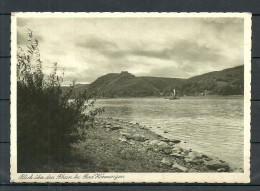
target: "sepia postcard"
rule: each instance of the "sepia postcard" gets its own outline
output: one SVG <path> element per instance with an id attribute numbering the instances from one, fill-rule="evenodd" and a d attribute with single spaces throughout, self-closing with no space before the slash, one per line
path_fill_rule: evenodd
<path id="1" fill-rule="evenodd" d="M 12 13 L 11 20 L 11 138 L 10 175 L 11 182 L 59 183 L 250 183 L 250 122 L 251 76 L 251 13 Z"/>

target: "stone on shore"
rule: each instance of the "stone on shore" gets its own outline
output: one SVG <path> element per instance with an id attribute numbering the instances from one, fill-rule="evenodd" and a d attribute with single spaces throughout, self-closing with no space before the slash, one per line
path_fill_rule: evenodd
<path id="1" fill-rule="evenodd" d="M 147 140 L 147 138 L 145 136 L 138 134 L 131 135 L 130 133 L 120 133 L 127 139 L 131 139 L 137 141 L 143 142 Z"/>
<path id="2" fill-rule="evenodd" d="M 172 147 L 166 143 L 162 141 L 154 140 L 153 140 L 149 142 L 149 146 L 153 148 L 153 150 L 157 150 L 156 151 L 158 150 L 163 151 L 166 149 L 170 149 Z"/>
<path id="3" fill-rule="evenodd" d="M 193 160 L 196 159 L 208 158 L 207 157 L 207 156 L 202 154 L 198 152 L 189 152 L 188 157 Z"/>
<path id="4" fill-rule="evenodd" d="M 172 165 L 172 168 L 175 168 L 181 171 L 182 172 L 186 172 L 189 170 L 187 168 L 182 166 L 177 163 L 176 163 Z"/>
<path id="5" fill-rule="evenodd" d="M 128 143 L 128 141 L 124 138 L 119 138 L 119 141 L 123 143 Z"/>
<path id="6" fill-rule="evenodd" d="M 132 137 L 130 133 L 119 132 L 127 139 L 131 139 L 131 137 Z"/>
<path id="7" fill-rule="evenodd" d="M 180 143 L 182 141 L 178 140 L 172 140 L 169 142 L 176 143 Z"/>
<path id="8" fill-rule="evenodd" d="M 226 163 L 222 163 L 222 162 L 215 160 L 210 161 L 206 162 L 206 167 L 209 169 L 216 171 L 221 170 L 222 172 L 226 172 L 230 170 L 230 166 Z"/>
<path id="9" fill-rule="evenodd" d="M 184 150 L 180 147 L 176 146 L 172 148 L 172 153 L 178 153 L 179 154 L 183 152 Z"/>
<path id="10" fill-rule="evenodd" d="M 176 158 L 184 158 L 183 154 L 175 153 L 171 153 L 170 155 Z"/>
<path id="11" fill-rule="evenodd" d="M 186 162 L 188 162 L 192 164 L 196 164 L 196 165 L 204 163 L 204 160 L 200 159 L 196 159 L 192 160 L 188 161 L 190 160 L 185 159 Z"/>
<path id="12" fill-rule="evenodd" d="M 194 152 L 190 151 L 186 157 L 185 158 L 185 162 L 193 164 L 200 164 L 204 163 L 204 158 L 208 157 L 205 155 L 200 154 L 202 153 Z"/>
<path id="13" fill-rule="evenodd" d="M 172 161 L 171 158 L 167 157 L 163 157 L 163 160 L 162 158 L 161 163 L 164 165 L 171 166 L 172 165 Z"/>
<path id="14" fill-rule="evenodd" d="M 225 172 L 227 170 L 224 168 L 219 168 L 221 169 L 217 169 L 217 172 Z"/>
<path id="15" fill-rule="evenodd" d="M 161 141 L 161 143 L 160 141 L 157 145 L 160 151 L 161 150 L 168 149 L 171 147 L 166 143 Z"/>
<path id="16" fill-rule="evenodd" d="M 163 150 L 166 155 L 170 155 L 172 152 L 173 151 L 169 148 L 167 148 L 163 149 Z"/>
<path id="17" fill-rule="evenodd" d="M 123 128 L 119 125 L 116 125 L 108 127 L 112 130 L 118 130 Z"/>
<path id="18" fill-rule="evenodd" d="M 150 128 L 148 127 L 144 125 L 144 126 L 139 127 L 142 129 L 148 130 Z"/>
<path id="19" fill-rule="evenodd" d="M 140 141 L 143 142 L 147 140 L 147 138 L 145 136 L 137 134 L 134 134 L 132 137 L 132 139 L 136 141 Z"/>
<path id="20" fill-rule="evenodd" d="M 176 144 L 182 142 L 179 140 L 173 140 L 165 138 L 160 140 L 163 141 L 167 143 L 175 143 Z"/>
<path id="21" fill-rule="evenodd" d="M 153 146 L 156 146 L 159 142 L 159 140 L 152 140 L 152 142 L 151 140 L 149 144 Z"/>

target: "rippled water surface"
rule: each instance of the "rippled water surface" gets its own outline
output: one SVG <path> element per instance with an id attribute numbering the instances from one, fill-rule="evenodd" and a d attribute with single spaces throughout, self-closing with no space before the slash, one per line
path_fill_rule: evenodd
<path id="1" fill-rule="evenodd" d="M 106 107 L 106 112 L 100 116 L 103 117 L 111 117 L 138 123 L 151 127 L 151 130 L 166 137 L 182 140 L 182 141 L 187 143 L 181 143 L 181 147 L 191 148 L 194 150 L 199 151 L 212 156 L 216 156 L 228 162 L 235 167 L 243 168 L 243 97 L 183 97 L 178 100 L 170 100 L 162 98 L 131 98 L 109 99 L 98 100 L 96 104 L 97 107 Z M 164 134 L 165 130 L 170 131 L 169 133 Z"/>

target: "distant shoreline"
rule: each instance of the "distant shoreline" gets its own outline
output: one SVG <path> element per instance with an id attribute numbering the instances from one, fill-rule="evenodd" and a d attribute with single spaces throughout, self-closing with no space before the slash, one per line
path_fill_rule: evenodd
<path id="1" fill-rule="evenodd" d="M 213 97 L 218 98 L 244 98 L 244 95 L 228 95 L 224 96 L 218 95 L 210 95 L 206 96 L 181 96 L 179 97 L 177 96 L 178 99 L 176 100 L 180 99 L 185 98 L 183 99 L 188 98 L 202 99 L 211 98 L 215 98 Z M 115 97 L 111 98 L 109 97 L 105 98 L 101 97 L 102 98 L 98 97 L 97 98 L 96 97 L 97 101 L 99 100 L 114 99 L 138 99 L 153 98 L 168 99 L 171 97 L 169 96 L 146 96 L 142 97 Z M 73 99 L 69 99 L 71 100 L 75 100 L 75 98 L 71 98 Z"/>
<path id="2" fill-rule="evenodd" d="M 180 99 L 185 98 L 203 98 L 201 99 L 206 98 L 218 97 L 225 98 L 225 97 L 230 98 L 235 97 L 242 98 L 245 96 L 243 95 L 228 95 L 224 96 L 220 95 L 215 95 L 199 96 L 190 96 L 184 95 L 186 96 L 178 96 L 176 97 Z M 170 96 L 145 96 L 141 97 L 110 97 L 104 98 L 105 97 L 100 97 L 96 98 L 99 100 L 100 99 L 117 99 L 130 98 L 128 99 L 135 98 L 157 98 L 168 99 L 172 97 Z"/>

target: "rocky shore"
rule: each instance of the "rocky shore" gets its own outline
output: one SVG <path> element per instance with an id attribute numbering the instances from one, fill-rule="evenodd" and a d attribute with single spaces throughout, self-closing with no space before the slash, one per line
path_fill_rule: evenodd
<path id="1" fill-rule="evenodd" d="M 107 118 L 96 118 L 93 127 L 86 129 L 86 139 L 78 143 L 73 145 L 73 152 L 76 157 L 83 160 L 86 159 L 88 160 L 87 164 L 83 162 L 81 166 L 74 170 L 78 172 L 82 171 L 83 172 L 241 172 L 241 169 L 234 169 L 226 162 L 217 158 L 210 157 L 202 153 L 191 150 L 186 150 L 180 147 L 179 144 L 182 140 L 176 140 L 168 139 L 156 134 L 149 129 L 151 128 L 137 124 L 139 123 L 134 124 L 130 122 L 117 119 Z"/>

